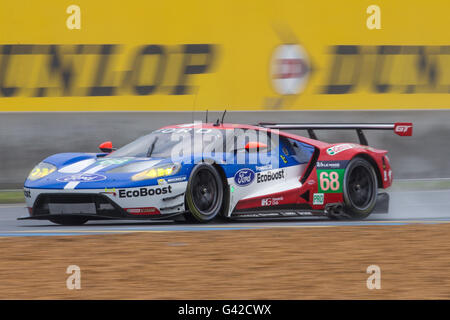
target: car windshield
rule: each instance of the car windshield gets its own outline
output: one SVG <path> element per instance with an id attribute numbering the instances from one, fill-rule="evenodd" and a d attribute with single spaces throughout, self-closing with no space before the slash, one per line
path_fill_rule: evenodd
<path id="1" fill-rule="evenodd" d="M 266 132 L 250 130 L 243 130 L 239 129 L 233 130 L 202 128 L 184 128 L 176 127 L 156 130 L 150 134 L 143 136 L 108 155 L 108 157 L 156 157 L 167 158 L 175 155 L 178 156 L 182 154 L 186 156 L 190 153 L 205 153 L 244 151 L 244 146 L 250 141 L 263 141 L 269 145 L 269 150 L 278 145 L 274 140 L 268 137 Z"/>
<path id="2" fill-rule="evenodd" d="M 213 147 L 218 143 L 222 143 L 222 130 L 210 130 L 210 132 L 206 132 L 194 133 L 193 131 L 187 132 L 187 130 L 182 131 L 172 130 L 168 129 L 161 129 L 147 135 L 143 136 L 108 155 L 108 157 L 157 157 L 166 158 L 171 156 L 173 152 L 179 150 L 179 151 L 188 149 L 197 152 Z"/>

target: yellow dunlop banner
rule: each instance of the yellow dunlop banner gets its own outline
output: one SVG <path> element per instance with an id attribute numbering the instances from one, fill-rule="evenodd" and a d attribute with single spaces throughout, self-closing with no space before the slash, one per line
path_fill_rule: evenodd
<path id="1" fill-rule="evenodd" d="M 156 111 L 197 110 L 320 110 L 450 108 L 450 45 L 449 22 L 450 0 L 351 0 L 341 1 L 329 0 L 315 1 L 281 0 L 275 1 L 249 0 L 97 1 L 78 0 L 10 1 L 2 0 L 0 11 L 0 111 L 127 111 L 152 110 Z"/>

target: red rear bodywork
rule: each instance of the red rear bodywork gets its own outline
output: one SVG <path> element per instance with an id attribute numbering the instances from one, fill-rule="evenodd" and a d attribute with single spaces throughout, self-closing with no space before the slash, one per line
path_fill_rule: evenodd
<path id="1" fill-rule="evenodd" d="M 312 211 L 323 211 L 327 204 L 343 203 L 342 183 L 346 164 L 356 157 L 361 157 L 371 163 L 376 173 L 379 188 L 384 189 L 392 185 L 393 176 L 386 150 L 379 150 L 366 145 L 353 143 L 338 143 L 332 144 L 298 135 L 285 131 L 268 127 L 236 124 L 211 124 L 197 123 L 190 125 L 183 125 L 184 128 L 238 129 L 249 129 L 266 131 L 313 146 L 315 151 L 304 171 L 298 178 L 301 183 L 300 187 L 277 193 L 266 194 L 252 198 L 243 199 L 236 205 L 236 210 L 245 210 L 258 208 L 264 205 L 271 206 L 292 206 L 292 208 L 308 208 Z M 392 124 L 365 124 L 362 129 L 372 129 L 393 130 L 398 136 L 412 136 L 412 123 L 404 122 Z M 340 124 L 312 124 L 313 130 L 324 129 L 329 129 L 335 126 L 339 129 L 358 129 L 357 125 L 345 124 L 340 128 Z M 359 136 L 361 141 L 368 141 L 363 137 Z M 165 128 L 173 128 L 179 126 L 169 126 Z M 294 125 L 286 129 L 294 129 Z M 340 166 L 335 169 L 331 166 Z M 358 135 L 363 134 L 357 131 Z"/>

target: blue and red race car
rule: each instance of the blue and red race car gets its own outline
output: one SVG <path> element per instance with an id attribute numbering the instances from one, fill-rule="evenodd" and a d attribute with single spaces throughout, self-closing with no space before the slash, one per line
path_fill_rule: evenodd
<path id="1" fill-rule="evenodd" d="M 103 153 L 63 153 L 48 157 L 32 169 L 23 187 L 30 216 L 20 219 L 42 219 L 65 225 L 83 224 L 89 220 L 114 219 L 168 219 L 207 222 L 220 217 L 227 219 L 252 218 L 287 218 L 319 215 L 334 218 L 363 219 L 375 212 L 387 212 L 389 196 L 378 189 L 387 189 L 392 183 L 393 175 L 386 151 L 369 147 L 362 130 L 392 130 L 400 136 L 412 136 L 412 123 L 378 124 L 317 124 L 261 123 L 257 125 L 226 124 L 218 123 L 196 123 L 167 126 L 142 137 L 116 150 L 109 141 L 99 145 Z M 315 130 L 356 130 L 360 144 L 350 143 L 331 144 L 317 140 Z M 288 130 L 308 130 L 309 138 L 293 134 Z"/>

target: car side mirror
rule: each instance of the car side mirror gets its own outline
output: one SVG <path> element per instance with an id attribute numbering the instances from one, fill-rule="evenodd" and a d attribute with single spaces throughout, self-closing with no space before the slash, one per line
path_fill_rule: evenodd
<path id="1" fill-rule="evenodd" d="M 99 148 L 102 152 L 106 153 L 110 153 L 116 150 L 116 148 L 113 148 L 112 142 L 111 141 L 108 141 L 104 142 L 99 145 Z"/>
<path id="2" fill-rule="evenodd" d="M 247 151 L 256 149 L 259 150 L 266 148 L 268 148 L 268 145 L 263 143 L 254 141 L 249 141 L 245 146 L 245 150 L 247 150 Z"/>

